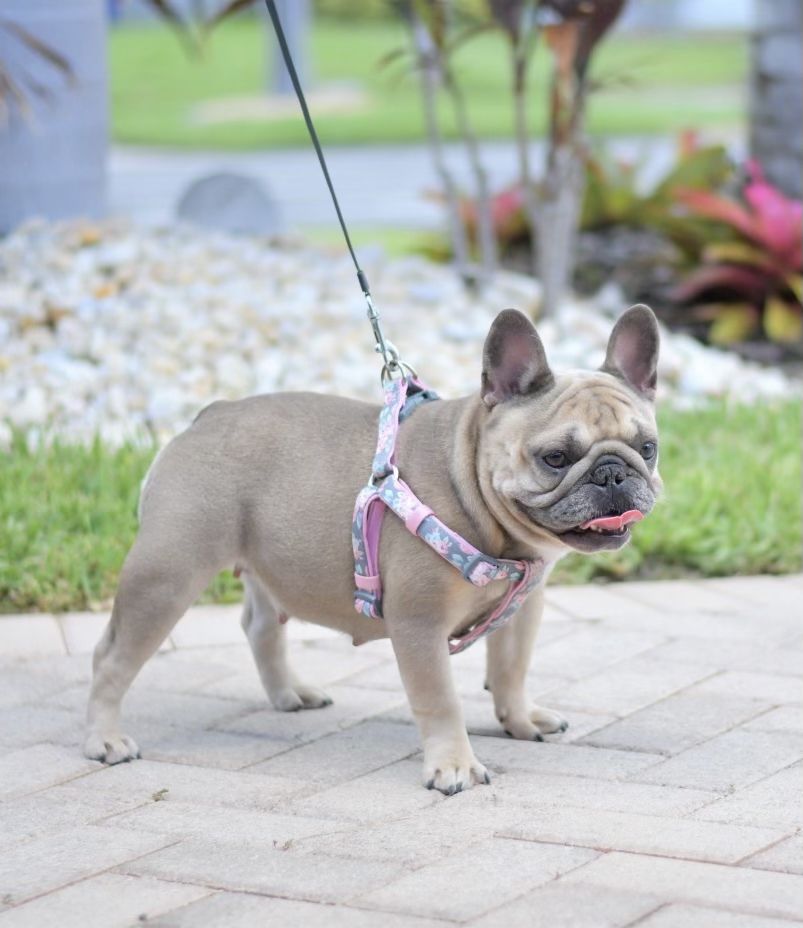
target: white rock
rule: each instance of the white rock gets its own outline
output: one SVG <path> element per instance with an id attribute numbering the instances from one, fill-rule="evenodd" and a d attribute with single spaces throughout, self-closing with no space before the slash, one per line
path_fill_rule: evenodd
<path id="1" fill-rule="evenodd" d="M 51 407 L 48 401 L 48 397 L 44 389 L 36 385 L 29 385 L 23 392 L 20 401 L 10 409 L 10 417 L 12 424 L 18 427 L 39 426 L 46 424 Z"/>
<path id="2" fill-rule="evenodd" d="M 29 224 L 0 242 L 0 266 L 14 269 L 14 278 L 0 284 L 0 416 L 24 427 L 52 426 L 72 440 L 90 440 L 96 431 L 114 444 L 135 435 L 146 441 L 151 427 L 162 441 L 186 425 L 198 410 L 213 400 L 281 389 L 315 389 L 377 400 L 379 364 L 351 265 L 342 250 L 315 250 L 294 239 L 269 248 L 263 240 L 204 233 L 186 226 L 155 230 L 110 221 L 99 226 L 100 242 L 83 248 L 80 223 Z M 452 270 L 417 256 L 389 259 L 378 248 L 364 258 L 386 333 L 426 380 L 448 397 L 477 389 L 482 343 L 492 318 L 501 309 L 512 306 L 537 315 L 541 287 L 531 278 L 503 270 L 482 293 L 467 293 Z M 780 372 L 745 363 L 730 353 L 708 349 L 686 336 L 663 332 L 659 391 L 668 403 L 692 404 L 712 395 L 751 401 L 785 395 L 793 386 Z M 625 308 L 619 292 L 609 286 L 594 300 L 570 300 L 558 320 L 542 320 L 538 326 L 554 367 L 588 367 L 601 363 L 613 315 Z M 61 315 L 54 329 L 40 324 L 55 306 Z"/>

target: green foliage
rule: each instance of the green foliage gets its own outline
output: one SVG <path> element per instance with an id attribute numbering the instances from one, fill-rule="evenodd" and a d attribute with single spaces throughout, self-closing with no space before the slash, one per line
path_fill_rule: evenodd
<path id="1" fill-rule="evenodd" d="M 665 175 L 649 191 L 641 192 L 636 181 L 636 164 L 613 159 L 603 151 L 589 160 L 581 221 L 582 229 L 596 230 L 616 225 L 650 229 L 660 233 L 673 242 L 689 260 L 698 260 L 706 242 L 710 240 L 710 225 L 688 217 L 677 217 L 674 209 L 679 191 L 720 189 L 733 175 L 733 166 L 723 145 L 699 147 L 693 135 L 685 132 L 680 139 L 678 158 Z"/>
<path id="2" fill-rule="evenodd" d="M 758 164 L 751 161 L 748 165 L 748 179 L 738 200 L 703 189 L 680 191 L 678 197 L 689 218 L 677 217 L 675 222 L 704 223 L 714 241 L 703 249 L 701 264 L 674 291 L 675 299 L 696 305 L 696 317 L 711 320 L 709 336 L 713 342 L 725 343 L 747 339 L 760 330 L 773 341 L 792 344 L 801 341 L 803 332 L 803 203 L 789 198 L 766 181 Z"/>
<path id="3" fill-rule="evenodd" d="M 690 574 L 778 573 L 801 570 L 801 519 L 800 402 L 788 402 L 774 406 L 747 407 L 718 405 L 688 412 L 661 410 L 661 471 L 666 485 L 665 498 L 645 521 L 636 526 L 633 543 L 618 554 L 570 558 L 560 564 L 554 577 L 561 582 L 581 582 L 594 578 L 661 577 Z M 98 442 L 88 448 L 57 443 L 33 452 L 18 437 L 9 451 L 0 453 L 0 535 L 4 541 L 0 554 L 0 612 L 77 610 L 107 605 L 113 595 L 120 567 L 136 531 L 136 505 L 140 483 L 153 456 L 153 449 L 129 446 L 110 451 Z M 221 573 L 203 596 L 207 600 L 232 602 L 241 596 L 241 585 L 228 573 Z"/>
<path id="4" fill-rule="evenodd" d="M 723 145 L 698 147 L 693 134 L 683 133 L 680 138 L 678 159 L 649 191 L 640 191 L 637 181 L 637 164 L 613 158 L 603 149 L 587 160 L 585 189 L 580 224 L 582 229 L 594 231 L 617 226 L 652 230 L 668 238 L 689 261 L 699 261 L 706 244 L 717 238 L 708 223 L 687 214 L 679 217 L 674 209 L 679 192 L 721 188 L 733 175 L 733 167 Z M 529 230 L 521 187 L 517 184 L 497 193 L 492 199 L 492 211 L 497 238 L 503 251 L 514 245 L 529 241 Z M 476 236 L 476 207 L 472 201 L 463 204 L 463 215 L 470 234 Z"/>
<path id="5" fill-rule="evenodd" d="M 154 448 L 128 445 L 114 451 L 97 441 L 90 447 L 57 443 L 32 451 L 18 434 L 8 452 L 0 452 L 0 536 L 4 539 L 0 554 L 0 612 L 85 610 L 107 605 L 113 595 L 122 562 L 137 530 L 136 512 L 140 483 L 155 453 Z M 206 600 L 227 601 L 239 599 L 240 584 L 229 574 L 221 574 L 205 595 Z"/>

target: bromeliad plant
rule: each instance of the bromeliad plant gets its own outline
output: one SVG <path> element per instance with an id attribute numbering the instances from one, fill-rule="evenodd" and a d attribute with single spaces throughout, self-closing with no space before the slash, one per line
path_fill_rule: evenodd
<path id="1" fill-rule="evenodd" d="M 770 340 L 789 344 L 802 341 L 803 331 L 803 203 L 788 198 L 766 180 L 759 165 L 755 161 L 747 163 L 748 179 L 742 191 L 742 201 L 703 190 L 685 190 L 676 195 L 687 217 L 708 222 L 716 239 L 702 250 L 702 263 L 673 292 L 674 299 L 692 305 L 697 318 L 711 321 L 709 336 L 712 342 L 729 343 L 747 339 L 762 331 Z"/>
<path id="2" fill-rule="evenodd" d="M 602 231 L 620 226 L 655 231 L 673 242 L 686 261 L 698 262 L 711 231 L 710 224 L 687 215 L 679 217 L 674 209 L 678 192 L 719 189 L 733 177 L 733 166 L 723 145 L 699 146 L 695 133 L 685 132 L 678 139 L 678 158 L 648 191 L 640 189 L 636 163 L 614 158 L 603 149 L 586 158 L 584 192 L 580 214 L 580 230 L 585 231 Z M 529 241 L 531 224 L 528 220 L 525 199 L 521 184 L 517 183 L 495 194 L 491 202 L 494 230 L 503 253 Z M 470 238 L 476 237 L 477 207 L 473 200 L 463 200 L 462 213 Z"/>

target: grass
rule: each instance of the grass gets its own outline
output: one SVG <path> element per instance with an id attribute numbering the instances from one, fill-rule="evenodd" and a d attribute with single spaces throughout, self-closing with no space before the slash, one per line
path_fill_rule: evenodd
<path id="1" fill-rule="evenodd" d="M 307 144 L 306 130 L 295 108 L 287 117 L 270 121 L 243 121 L 212 124 L 198 122 L 196 107 L 204 101 L 262 94 L 269 69 L 265 23 L 248 17 L 228 22 L 214 32 L 201 58 L 189 59 L 167 27 L 130 24 L 112 31 L 110 45 L 113 133 L 120 142 L 199 148 L 243 149 Z M 748 47 L 744 35 L 676 36 L 672 35 L 615 35 L 602 44 L 594 63 L 594 76 L 608 87 L 591 97 L 588 126 L 593 134 L 641 134 L 674 132 L 689 127 L 729 129 L 744 122 L 745 109 L 742 90 L 747 74 Z M 313 113 L 322 139 L 326 144 L 412 142 L 422 139 L 422 120 L 417 81 L 399 62 L 381 70 L 377 64 L 387 52 L 405 45 L 406 34 L 398 21 L 349 22 L 318 18 L 311 33 L 311 59 L 317 84 L 345 83 L 362 88 L 367 93 L 367 106 L 348 113 Z M 508 137 L 511 133 L 507 50 L 501 37 L 487 33 L 466 44 L 455 56 L 455 67 L 465 87 L 475 125 L 483 137 Z M 542 49 L 533 67 L 532 122 L 535 134 L 544 132 L 548 61 Z M 454 136 L 454 124 L 446 118 L 447 134 Z"/>
<path id="2" fill-rule="evenodd" d="M 776 406 L 717 406 L 689 412 L 661 410 L 661 470 L 666 486 L 665 499 L 634 533 L 634 542 L 620 553 L 589 558 L 573 557 L 562 562 L 553 576 L 557 582 L 582 582 L 599 577 L 611 579 L 791 572 L 801 570 L 801 402 L 789 401 Z M 0 536 L 5 541 L 0 552 L 0 612 L 84 610 L 109 605 L 122 561 L 136 531 L 136 504 L 140 482 L 153 455 L 153 449 L 126 447 L 112 452 L 98 443 L 88 448 L 56 444 L 33 453 L 18 438 L 8 452 L 0 453 Z M 240 597 L 240 585 L 228 572 L 219 575 L 203 597 L 208 601 L 234 601 Z"/>

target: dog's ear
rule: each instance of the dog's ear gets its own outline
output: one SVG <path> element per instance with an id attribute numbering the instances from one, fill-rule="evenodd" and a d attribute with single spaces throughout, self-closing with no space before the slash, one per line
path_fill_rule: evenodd
<path id="1" fill-rule="evenodd" d="M 638 304 L 625 311 L 615 324 L 608 343 L 605 361 L 601 369 L 623 380 L 637 392 L 650 400 L 654 399 L 657 380 L 657 368 L 659 349 L 659 332 L 656 318 L 652 310 L 646 305 Z"/>
<path id="2" fill-rule="evenodd" d="M 527 317 L 517 310 L 508 309 L 501 312 L 493 322 L 484 345 L 481 395 L 484 403 L 490 407 L 513 397 L 527 395 L 549 387 L 555 382 L 547 361 L 543 345 L 534 327 Z"/>

